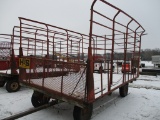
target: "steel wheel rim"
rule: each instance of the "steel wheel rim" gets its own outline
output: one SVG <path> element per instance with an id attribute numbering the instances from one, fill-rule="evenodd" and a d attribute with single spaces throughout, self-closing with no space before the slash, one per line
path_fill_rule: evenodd
<path id="1" fill-rule="evenodd" d="M 11 85 L 11 89 L 14 90 L 16 90 L 18 87 L 18 83 L 17 82 L 13 82 Z"/>

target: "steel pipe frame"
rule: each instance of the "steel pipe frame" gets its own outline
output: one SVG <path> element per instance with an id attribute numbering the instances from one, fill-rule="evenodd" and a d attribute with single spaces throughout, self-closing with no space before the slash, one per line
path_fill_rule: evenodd
<path id="1" fill-rule="evenodd" d="M 94 87 L 93 74 L 93 65 L 92 46 L 92 42 L 93 36 L 92 32 L 93 24 L 93 10 L 94 4 L 98 1 L 96 0 L 94 0 L 91 7 L 91 14 L 90 27 L 89 42 L 88 53 L 87 70 L 86 84 L 87 102 L 89 103 L 93 103 L 91 102 L 95 101 Z M 22 32 L 21 32 L 23 27 L 22 26 L 22 20 L 24 20 L 34 22 L 45 25 L 47 28 L 47 42 L 49 37 L 48 33 L 49 31 L 48 27 L 53 27 L 67 31 L 67 46 L 68 44 L 69 37 L 68 32 L 70 32 L 78 34 L 82 36 L 82 46 L 83 46 L 83 36 L 88 36 L 86 35 L 72 31 L 68 30 L 58 27 L 47 24 L 40 22 L 19 17 L 20 23 L 20 52 L 19 52 L 21 57 L 23 56 L 22 49 Z M 112 38 L 112 56 L 111 54 L 112 63 L 113 65 L 113 60 L 114 56 L 113 51 L 114 53 L 114 39 L 115 31 L 114 27 L 115 23 L 118 23 L 115 20 L 116 16 L 120 13 L 122 13 L 126 15 L 134 21 L 140 26 L 138 27 L 143 29 L 143 31 L 140 36 L 140 45 L 141 43 L 141 37 L 145 31 L 141 25 L 135 20 L 130 16 L 118 8 L 103 0 L 98 0 L 100 1 L 118 10 L 117 14 L 114 17 L 112 21 L 113 21 Z M 102 96 L 99 97 L 101 97 L 105 95 L 110 93 L 111 92 L 115 89 L 125 84 L 126 83 L 124 80 L 124 83 L 115 88 L 111 90 L 109 86 L 108 91 L 108 92 L 104 94 L 102 92 Z M 127 32 L 127 34 L 124 43 L 128 44 L 127 43 L 128 38 L 127 38 L 129 33 Z M 110 71 L 110 81 L 109 81 L 112 85 L 112 74 Z M 68 60 L 68 46 L 67 48 L 67 62 Z M 127 31 L 130 30 L 128 27 L 129 26 L 129 22 L 127 26 Z M 47 48 L 47 55 L 49 55 L 48 50 L 49 52 L 49 48 Z M 134 31 L 136 35 L 137 34 L 136 29 L 136 30 Z M 113 71 L 113 69 L 111 66 L 111 71 Z M 83 47 L 82 47 L 82 51 L 83 51 Z M 125 58 L 124 58 L 125 60 L 127 59 Z M 55 33 L 54 36 L 55 38 Z M 49 44 L 48 42 L 46 43 Z M 126 47 L 127 49 L 127 44 Z M 134 47 L 135 49 L 135 44 Z M 46 45 L 48 46 L 50 45 Z M 130 79 L 129 81 L 131 81 Z M 135 37 L 136 39 L 136 36 Z M 124 46 L 125 48 L 125 45 Z M 139 48 L 140 50 L 140 47 Z M 126 55 L 126 52 L 125 53 Z"/>
<path id="2" fill-rule="evenodd" d="M 94 49 L 91 46 L 92 42 L 92 38 L 93 32 L 92 34 L 93 27 L 93 23 L 95 23 L 102 26 L 107 28 L 109 29 L 111 29 L 106 26 L 101 25 L 103 24 L 98 23 L 93 20 L 93 13 L 95 12 L 100 15 L 112 21 L 113 21 L 112 38 L 112 47 L 111 60 L 112 62 L 111 67 L 113 63 L 113 59 L 114 53 L 113 55 L 114 49 L 114 33 L 115 29 L 114 28 L 114 24 L 116 23 L 123 26 L 127 28 L 126 30 L 126 34 L 127 34 L 125 39 L 124 40 L 124 53 L 125 53 L 124 57 L 124 61 L 126 61 L 126 54 L 128 38 L 128 30 L 130 30 L 135 33 L 135 35 L 134 39 L 136 40 L 136 38 L 137 32 L 136 32 L 140 27 L 142 30 L 144 31 L 142 31 L 140 36 L 138 35 L 140 38 L 140 43 L 141 45 L 141 37 L 145 31 L 145 30 L 136 20 L 126 13 L 120 9 L 105 1 L 106 0 L 94 0 L 91 7 L 90 25 L 89 44 L 89 48 L 88 53 L 89 57 L 88 60 L 90 64 L 90 61 L 92 65 L 92 57 L 93 57 L 91 53 L 93 52 L 91 52 L 92 50 L 90 49 Z M 114 17 L 113 19 L 110 19 L 98 12 L 94 10 L 94 5 L 95 5 L 97 1 L 100 1 L 108 5 L 109 6 L 110 6 L 118 11 Z M 88 75 L 92 79 L 89 79 L 89 77 L 88 78 L 88 82 L 90 86 L 88 91 L 90 91 L 89 96 L 88 94 L 89 98 L 88 100 L 93 101 L 95 98 L 93 93 L 94 87 L 94 82 L 92 77 L 93 77 L 92 67 L 89 65 L 88 64 L 88 69 L 89 69 L 91 73 Z M 115 22 L 115 20 L 116 16 L 120 13 L 123 13 L 124 14 L 130 18 L 131 18 L 131 20 L 127 25 L 127 27 L 117 22 Z M 135 22 L 139 25 L 138 26 L 135 31 L 130 29 L 129 27 L 128 29 L 129 24 L 133 21 Z M 112 83 L 112 73 L 110 72 L 110 78 L 108 82 L 109 83 L 108 86 L 108 92 L 106 94 L 110 93 L 112 90 L 110 92 L 110 86 Z M 123 73 L 123 83 L 122 85 L 127 82 L 126 81 Z M 134 44 L 134 53 L 135 51 L 135 42 Z M 111 71 L 113 71 L 112 66 L 111 69 L 112 69 Z M 138 73 L 137 77 L 139 75 L 139 71 Z M 140 50 L 139 51 L 139 56 L 140 54 Z M 99 98 L 103 96 L 103 95 L 99 97 Z M 120 32 L 119 30 L 118 32 Z M 94 36 L 96 36 L 95 34 Z M 125 44 L 126 42 L 126 46 Z M 140 49 L 140 45 L 139 46 Z M 130 81 L 129 79 L 128 81 Z M 125 37 L 125 34 L 124 35 Z"/>
<path id="3" fill-rule="evenodd" d="M 84 39 L 83 39 L 83 36 L 87 36 L 88 35 L 80 34 L 80 33 L 78 33 L 79 35 L 81 35 L 82 38 L 80 40 L 79 42 L 82 41 L 82 49 L 83 49 L 83 41 Z M 22 25 L 23 25 L 22 20 L 20 19 L 20 26 L 21 26 L 20 32 L 22 37 L 22 28 L 24 27 Z M 66 30 L 67 31 L 67 41 L 69 41 L 69 34 L 68 33 L 69 30 Z M 62 83 L 62 85 L 61 85 L 61 92 L 62 92 L 63 88 L 62 87 L 63 87 L 63 81 L 61 82 Z M 37 23 L 37 21 L 32 21 L 32 20 L 27 19 L 28 21 L 35 22 Z M 48 26 L 51 26 L 52 27 L 52 26 L 44 23 L 44 25 L 46 25 L 48 27 Z M 47 38 L 48 38 L 49 35 L 48 35 L 48 32 L 49 30 L 47 30 Z M 22 44 L 22 39 L 21 39 L 21 44 Z M 21 54 L 21 57 L 23 56 L 23 54 Z M 73 32 L 77 34 L 77 32 Z M 54 38 L 55 38 L 55 34 L 54 34 Z M 41 24 L 41 22 L 38 22 L 39 23 Z M 22 46 L 19 47 L 22 48 Z M 82 50 L 82 53 L 83 53 L 83 50 Z M 63 30 L 65 30 L 64 28 Z M 72 32 L 71 30 L 70 32 Z M 36 36 L 37 34 L 35 34 Z M 20 50 L 22 50 L 20 49 Z M 44 80 L 43 81 L 44 82 Z M 25 19 L 26 20 L 26 19 Z M 47 39 L 48 40 L 48 39 Z M 48 46 L 48 45 L 47 45 Z M 54 46 L 54 45 L 53 45 Z M 68 50 L 67 50 L 68 51 Z M 22 53 L 22 52 L 21 52 Z M 67 52 L 68 53 L 68 52 Z M 42 86 L 43 86 L 43 85 Z M 62 94 L 62 93 L 61 93 Z"/>

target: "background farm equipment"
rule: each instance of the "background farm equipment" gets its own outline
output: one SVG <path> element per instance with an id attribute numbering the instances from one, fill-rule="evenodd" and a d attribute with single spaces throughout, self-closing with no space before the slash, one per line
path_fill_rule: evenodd
<path id="1" fill-rule="evenodd" d="M 160 69 L 160 55 L 156 55 L 152 56 L 152 62 L 156 68 L 157 65 Z"/>
<path id="2" fill-rule="evenodd" d="M 5 84 L 6 82 L 6 90 L 9 92 L 15 92 L 19 90 L 20 88 L 19 82 L 18 79 L 19 77 L 18 72 L 19 72 L 18 68 L 19 60 L 18 56 L 15 56 L 14 52 L 18 50 L 19 49 L 13 49 L 14 45 L 11 43 L 13 43 L 12 39 L 13 41 L 13 35 L 5 34 L 0 34 L 0 49 L 1 47 L 0 52 L 0 87 L 3 87 Z M 19 39 L 15 36 L 14 40 L 15 46 L 18 43 Z"/>

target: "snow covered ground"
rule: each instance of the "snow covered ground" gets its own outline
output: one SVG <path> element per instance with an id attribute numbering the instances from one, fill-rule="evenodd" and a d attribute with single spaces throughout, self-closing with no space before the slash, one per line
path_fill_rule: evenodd
<path id="1" fill-rule="evenodd" d="M 102 99 L 101 99 L 94 103 L 94 108 L 92 118 L 91 120 L 160 120 L 160 76 L 140 76 L 137 80 L 130 84 L 128 96 L 127 95 L 124 99 L 120 97 L 117 89 L 115 92 L 113 92 L 111 96 L 106 96 Z M 30 89 L 22 87 L 20 91 L 15 93 L 9 93 L 4 89 L 6 88 L 0 88 L 0 119 L 10 116 L 25 110 L 28 109 L 33 108 L 30 99 L 33 91 Z M 48 108 L 18 119 L 19 120 L 73 120 L 72 114 L 74 106 L 67 103 L 62 103 L 52 107 Z"/>

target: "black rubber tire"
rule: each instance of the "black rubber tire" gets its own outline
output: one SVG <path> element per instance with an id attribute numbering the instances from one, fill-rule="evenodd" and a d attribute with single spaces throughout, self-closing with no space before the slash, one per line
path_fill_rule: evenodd
<path id="1" fill-rule="evenodd" d="M 6 90 L 9 92 L 15 92 L 19 91 L 20 87 L 19 82 L 16 80 L 9 80 L 11 81 L 7 81 L 6 86 Z"/>
<path id="2" fill-rule="evenodd" d="M 5 81 L 0 81 L 0 87 L 3 87 L 5 85 Z"/>
<path id="3" fill-rule="evenodd" d="M 132 74 L 135 74 L 136 72 L 136 68 L 133 68 L 131 71 Z"/>
<path id="4" fill-rule="evenodd" d="M 103 72 L 103 68 L 104 67 L 100 66 L 98 72 L 101 73 Z"/>
<path id="5" fill-rule="evenodd" d="M 35 108 L 43 105 L 49 103 L 50 97 L 48 97 L 42 93 L 38 92 L 39 91 L 34 91 L 31 98 L 31 102 L 32 104 Z"/>
<path id="6" fill-rule="evenodd" d="M 85 107 L 87 108 L 81 108 L 77 106 L 75 106 L 73 112 L 73 116 L 74 120 L 90 120 L 90 119 L 92 115 L 93 108 L 93 104 L 89 104 Z"/>
<path id="7" fill-rule="evenodd" d="M 124 97 L 128 95 L 128 83 L 123 86 L 119 88 L 119 93 L 121 97 Z"/>

